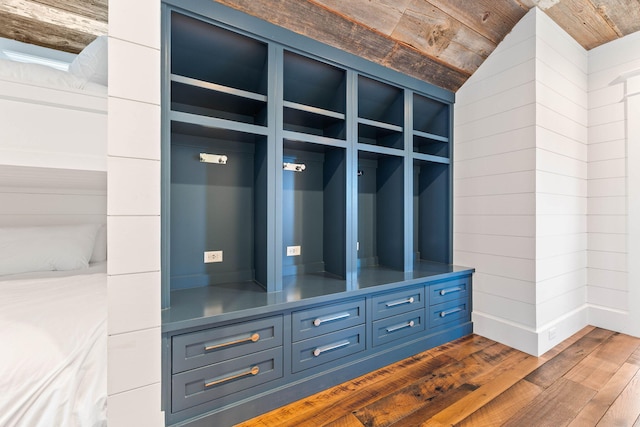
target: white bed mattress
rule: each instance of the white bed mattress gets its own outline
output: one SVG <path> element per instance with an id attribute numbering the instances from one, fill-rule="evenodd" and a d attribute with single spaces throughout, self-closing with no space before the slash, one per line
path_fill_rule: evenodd
<path id="1" fill-rule="evenodd" d="M 107 368 L 106 331 L 107 308 L 106 263 L 101 263 L 83 271 L 36 273 L 0 277 L 0 337 L 2 344 L 0 355 L 0 426 L 50 427 L 57 426 L 79 427 L 106 426 L 106 372 Z"/>

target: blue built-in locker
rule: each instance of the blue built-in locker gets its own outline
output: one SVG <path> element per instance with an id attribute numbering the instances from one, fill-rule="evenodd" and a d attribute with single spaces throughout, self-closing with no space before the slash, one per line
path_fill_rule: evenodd
<path id="1" fill-rule="evenodd" d="M 162 15 L 162 252 L 163 406 L 167 425 L 222 426 L 233 424 L 472 332 L 472 268 L 452 266 L 452 93 L 272 25 L 208 0 L 165 0 Z"/>

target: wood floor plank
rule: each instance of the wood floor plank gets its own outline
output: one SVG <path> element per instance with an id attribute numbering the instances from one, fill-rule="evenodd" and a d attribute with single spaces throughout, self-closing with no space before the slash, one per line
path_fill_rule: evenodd
<path id="1" fill-rule="evenodd" d="M 473 392 L 454 403 L 421 424 L 423 426 L 432 426 L 438 424 L 454 425 L 461 422 L 482 407 L 503 393 L 517 383 L 525 376 L 537 368 L 542 361 L 538 358 L 529 355 L 528 357 L 509 370 L 498 376 L 488 383 L 480 387 Z"/>
<path id="2" fill-rule="evenodd" d="M 592 353 L 585 358 L 564 375 L 565 378 L 581 384 L 594 390 L 598 390 L 602 384 L 606 383 L 618 370 L 621 366 L 608 360 L 604 360 L 596 356 Z"/>
<path id="3" fill-rule="evenodd" d="M 630 381 L 639 371 L 640 367 L 626 362 L 598 392 L 571 423 L 569 427 L 577 427 L 592 426 L 596 425 L 611 405 Z"/>
<path id="4" fill-rule="evenodd" d="M 436 370 L 432 374 L 377 401 L 355 412 L 355 414 L 365 425 L 378 427 L 387 426 L 405 417 L 426 405 L 431 405 L 434 399 L 442 400 L 444 395 L 454 391 L 465 383 L 481 374 L 494 369 L 514 354 L 519 354 L 516 350 L 499 343 L 495 343 L 466 357 L 457 363 L 446 366 Z M 394 408 L 390 414 L 388 408 Z M 470 386 L 471 390 L 477 387 Z"/>
<path id="5" fill-rule="evenodd" d="M 592 398 L 596 392 L 589 388 L 582 385 L 566 379 L 560 378 L 533 400 L 524 410 L 520 412 L 514 417 L 505 422 L 502 427 L 543 426 L 548 426 L 559 427 L 568 425 L 576 416 L 580 411 Z"/>
<path id="6" fill-rule="evenodd" d="M 630 420 L 636 420 L 640 415 L 640 371 L 633 378 L 614 402 L 609 408 L 597 425 L 599 427 L 620 426 L 631 425 Z"/>
<path id="7" fill-rule="evenodd" d="M 596 328 L 581 338 L 527 376 L 527 380 L 536 384 L 544 388 L 548 387 L 565 374 L 614 333 L 600 328 Z"/>
<path id="8" fill-rule="evenodd" d="M 586 335 L 594 330 L 596 328 L 593 326 L 587 326 L 582 329 L 574 334 L 570 337 L 555 346 L 539 357 L 546 361 L 551 359 L 564 350 Z"/>
<path id="9" fill-rule="evenodd" d="M 364 427 L 364 425 L 351 413 L 348 414 L 333 421 L 323 425 L 322 427 Z"/>
<path id="10" fill-rule="evenodd" d="M 628 363 L 631 363 L 640 366 L 640 348 L 638 348 L 630 357 L 628 360 Z"/>
<path id="11" fill-rule="evenodd" d="M 456 427 L 492 427 L 503 424 L 508 420 L 513 417 L 525 407 L 542 392 L 542 388 L 525 380 L 520 380 L 511 387 L 458 423 Z"/>
<path id="12" fill-rule="evenodd" d="M 640 346 L 640 339 L 623 334 L 615 333 L 601 344 L 599 347 L 586 357 L 566 374 L 565 378 L 582 384 L 595 390 L 599 390 L 620 368 Z"/>
<path id="13" fill-rule="evenodd" d="M 405 359 L 405 364 L 397 363 L 376 371 L 381 373 L 374 377 L 371 373 L 328 390 L 338 389 L 336 393 L 323 392 L 286 406 L 290 408 L 290 413 L 279 413 L 277 411 L 261 416 L 274 426 L 282 427 L 289 426 L 315 426 L 325 424 L 333 421 L 345 414 L 354 411 L 411 383 L 417 379 L 430 378 L 432 372 L 456 361 L 445 354 L 440 354 L 435 357 L 415 358 Z M 242 427 L 250 427 L 250 423 Z"/>
<path id="14" fill-rule="evenodd" d="M 614 363 L 621 365 L 637 350 L 640 348 L 640 338 L 632 337 L 631 336 L 619 333 L 615 333 L 594 352 L 596 356 Z"/>
<path id="15" fill-rule="evenodd" d="M 334 420 L 346 413 L 354 411 L 397 390 L 418 379 L 425 379 L 440 366 L 456 362 L 456 358 L 466 357 L 485 348 L 496 344 L 496 342 L 477 335 L 469 335 L 388 366 L 307 398 L 270 412 L 259 417 L 268 425 L 282 427 L 317 426 Z M 237 427 L 250 427 L 252 419 Z"/>
<path id="16" fill-rule="evenodd" d="M 242 424 L 243 427 L 377 427 L 451 426 L 470 427 L 508 425 L 532 427 L 551 426 L 594 427 L 599 421 L 602 427 L 618 425 L 640 427 L 640 339 L 592 327 L 586 327 L 542 356 L 537 358 L 482 337 L 471 335 L 411 357 L 268 413 Z"/>

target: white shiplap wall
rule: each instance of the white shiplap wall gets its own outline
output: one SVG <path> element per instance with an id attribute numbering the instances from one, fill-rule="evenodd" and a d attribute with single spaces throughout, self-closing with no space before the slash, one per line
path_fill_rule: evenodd
<path id="1" fill-rule="evenodd" d="M 108 322 L 108 422 L 110 427 L 129 426 L 163 426 L 165 421 L 161 409 L 160 233 L 160 17 L 161 4 L 159 0 L 109 0 L 109 45 L 108 196 L 107 210 L 109 257 L 108 272 L 109 317 Z"/>
<path id="2" fill-rule="evenodd" d="M 532 9 L 517 25 L 479 69 L 456 94 L 455 118 L 454 215 L 454 263 L 476 267 L 474 281 L 474 320 L 476 332 L 533 354 L 540 354 L 584 325 L 586 321 L 586 295 L 587 127 L 587 56 L 584 50 L 538 9 Z"/>
<path id="3" fill-rule="evenodd" d="M 633 83 L 634 75 L 640 74 L 640 33 L 636 33 L 589 51 L 589 74 L 588 217 L 589 236 L 588 243 L 588 267 L 587 292 L 590 305 L 590 324 L 638 335 L 640 334 L 640 283 L 636 274 L 639 254 L 631 249 L 636 247 L 637 235 L 631 231 L 638 228 L 638 215 L 632 215 L 632 206 L 637 202 L 640 192 L 640 182 L 634 178 L 634 171 L 640 163 L 634 149 L 640 144 L 640 136 L 634 132 L 633 123 L 640 121 L 640 112 L 634 112 L 633 101 L 640 95 L 634 94 Z"/>
<path id="4" fill-rule="evenodd" d="M 535 75 L 536 15 L 531 11 L 518 24 L 456 94 L 454 145 L 454 264 L 475 266 L 473 303 L 474 307 L 473 319 L 475 332 L 533 353 L 536 325 L 535 294 L 535 179 L 536 133 L 535 125 L 536 93 Z"/>
<path id="5" fill-rule="evenodd" d="M 587 131 L 588 127 L 587 66 L 587 52 L 544 13 L 536 8 L 536 243 L 536 329 L 538 333 L 537 354 L 543 353 L 587 324 L 586 293 L 587 237 Z"/>

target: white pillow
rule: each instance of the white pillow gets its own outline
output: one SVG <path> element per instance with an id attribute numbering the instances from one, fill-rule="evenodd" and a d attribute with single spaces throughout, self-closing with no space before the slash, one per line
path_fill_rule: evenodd
<path id="1" fill-rule="evenodd" d="M 90 261 L 91 263 L 100 262 L 106 261 L 107 257 L 107 228 L 105 223 L 99 226 L 96 236 L 95 242 L 92 254 Z"/>
<path id="2" fill-rule="evenodd" d="M 108 76 L 108 36 L 99 36 L 84 49 L 80 53 L 69 66 L 69 72 L 74 75 L 81 78 L 86 79 L 86 81 L 92 82 L 107 86 Z"/>
<path id="3" fill-rule="evenodd" d="M 0 228 L 0 275 L 4 275 L 38 271 L 73 270 L 87 268 L 93 251 L 96 235 L 99 225 L 85 225 L 34 227 Z"/>

